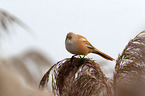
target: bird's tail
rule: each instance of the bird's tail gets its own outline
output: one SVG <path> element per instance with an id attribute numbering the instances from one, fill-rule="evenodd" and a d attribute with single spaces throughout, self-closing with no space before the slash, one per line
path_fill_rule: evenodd
<path id="1" fill-rule="evenodd" d="M 95 49 L 91 52 L 97 54 L 106 59 L 109 60 L 113 61 L 115 59 L 106 54 L 102 52 L 97 49 Z"/>

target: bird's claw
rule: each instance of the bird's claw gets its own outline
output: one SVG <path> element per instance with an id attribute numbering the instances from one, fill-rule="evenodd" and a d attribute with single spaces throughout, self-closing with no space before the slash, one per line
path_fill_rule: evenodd
<path id="1" fill-rule="evenodd" d="M 71 64 L 73 62 L 74 56 L 72 56 L 70 60 Z"/>
<path id="2" fill-rule="evenodd" d="M 76 55 L 73 55 L 70 60 L 71 64 L 72 63 L 74 58 Z"/>

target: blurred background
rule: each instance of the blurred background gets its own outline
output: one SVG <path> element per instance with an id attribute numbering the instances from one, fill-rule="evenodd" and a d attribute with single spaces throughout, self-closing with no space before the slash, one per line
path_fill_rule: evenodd
<path id="1" fill-rule="evenodd" d="M 82 35 L 88 39 L 92 44 L 94 46 L 101 51 L 111 56 L 116 59 L 123 50 L 127 44 L 129 40 L 139 33 L 145 29 L 145 11 L 144 0 L 71 0 L 25 0 L 0 0 L 0 9 L 4 10 L 4 11 L 9 13 L 19 19 L 32 29 L 31 32 L 23 29 L 22 27 L 16 24 L 11 25 L 7 23 L 8 26 L 11 27 L 8 31 L 9 33 L 5 35 L 1 35 L 0 46 L 0 55 L 2 63 L 1 65 L 5 66 L 5 62 L 10 66 L 12 65 L 16 71 L 16 73 L 26 79 L 29 83 L 33 82 L 36 89 L 36 85 L 38 87 L 39 82 L 44 73 L 49 69 L 49 67 L 61 60 L 67 58 L 69 58 L 73 55 L 66 51 L 65 46 L 65 37 L 68 32 L 73 32 Z M 106 73 L 107 77 L 112 78 L 113 70 L 115 65 L 115 61 L 111 62 L 104 59 L 94 54 L 90 54 L 85 57 L 93 58 L 99 64 L 100 64 L 104 72 Z M 6 69 L 9 70 L 10 69 L 6 66 Z M 11 66 L 10 70 L 14 69 Z M 0 32 L 6 32 L 4 30 Z M 20 61 L 20 63 L 17 62 Z M 18 63 L 18 65 L 15 64 Z"/>

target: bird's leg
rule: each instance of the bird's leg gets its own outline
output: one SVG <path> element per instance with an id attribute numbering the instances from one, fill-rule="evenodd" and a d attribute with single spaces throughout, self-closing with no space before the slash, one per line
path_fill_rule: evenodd
<path id="1" fill-rule="evenodd" d="M 71 62 L 72 63 L 75 56 L 76 56 L 78 55 L 73 55 L 70 60 Z"/>
<path id="2" fill-rule="evenodd" d="M 84 60 L 85 54 L 82 59 L 82 57 L 80 57 L 81 59 L 81 63 L 83 63 L 83 58 Z"/>
<path id="3" fill-rule="evenodd" d="M 85 59 L 83 58 L 87 55 L 84 55 L 82 59 Z"/>

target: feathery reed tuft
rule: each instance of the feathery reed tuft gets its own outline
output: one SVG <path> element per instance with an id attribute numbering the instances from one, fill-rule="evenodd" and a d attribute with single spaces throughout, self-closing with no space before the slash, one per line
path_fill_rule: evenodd
<path id="1" fill-rule="evenodd" d="M 145 31 L 143 31 L 128 43 L 128 44 L 121 55 L 118 59 L 116 65 L 114 76 L 114 86 L 115 96 L 145 96 L 145 63 Z"/>
<path id="2" fill-rule="evenodd" d="M 27 31 L 32 33 L 32 31 L 30 27 L 29 27 L 19 19 L 15 16 L 4 10 L 0 9 L 0 36 L 4 36 L 1 34 L 5 34 L 6 32 L 6 34 L 10 32 L 13 28 L 14 27 L 9 25 L 17 24 Z"/>
<path id="3" fill-rule="evenodd" d="M 48 71 L 43 77 L 40 83 L 40 87 L 43 88 L 45 88 L 49 79 L 49 75 L 52 70 L 52 84 L 53 92 L 55 95 L 56 96 L 95 96 L 93 95 L 100 96 L 112 96 L 112 81 L 106 77 L 105 76 L 102 71 L 99 65 L 92 60 L 85 58 L 82 60 L 79 58 L 74 58 L 73 62 L 71 64 L 70 59 L 65 59 L 52 66 Z"/>

